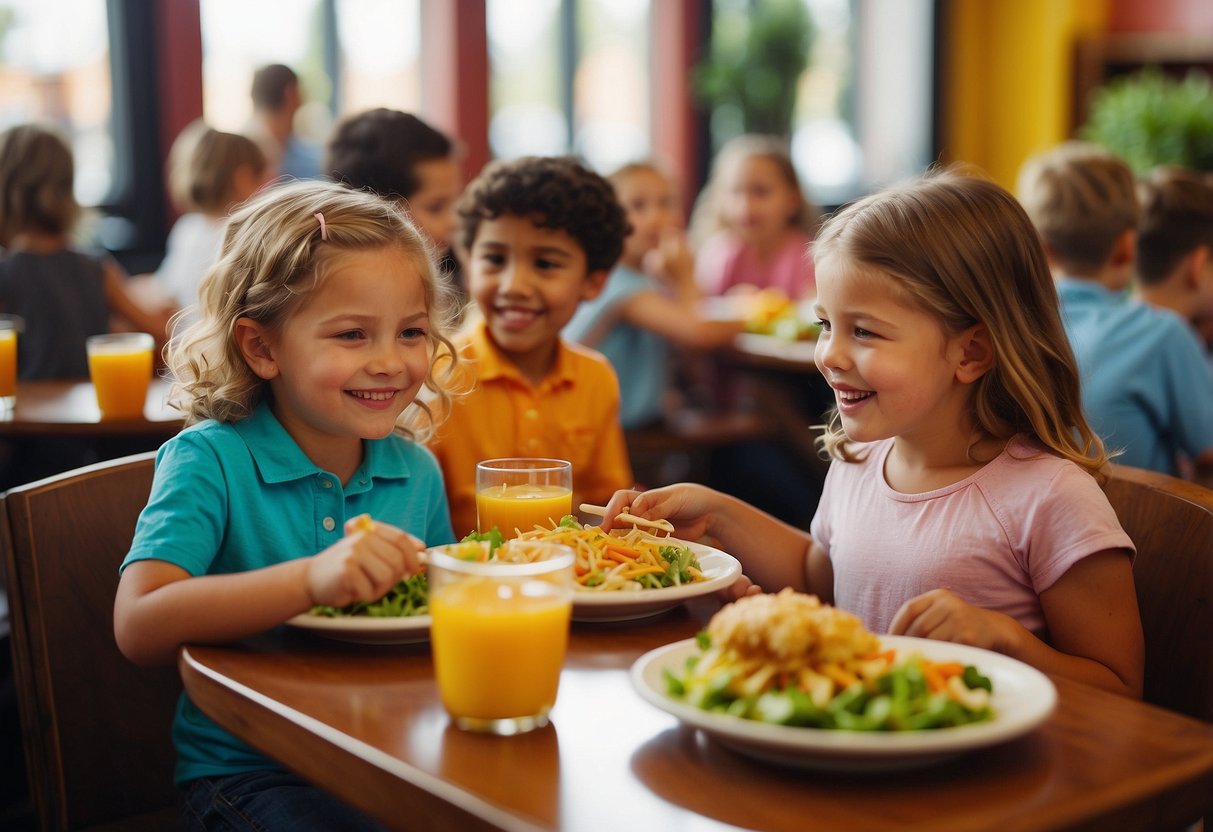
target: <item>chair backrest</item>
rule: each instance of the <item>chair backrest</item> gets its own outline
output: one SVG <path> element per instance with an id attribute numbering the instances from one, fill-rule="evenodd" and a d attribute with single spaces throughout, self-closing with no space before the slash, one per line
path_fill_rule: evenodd
<path id="1" fill-rule="evenodd" d="M 119 653 L 113 633 L 113 609 L 119 566 L 130 545 L 137 518 L 148 497 L 153 474 L 154 452 L 89 466 L 12 489 L 3 496 L 0 517 L 11 618 L 14 668 L 31 791 L 42 830 L 79 829 L 107 825 L 122 829 L 167 828 L 176 804 L 171 723 L 181 684 L 175 668 L 137 668 Z"/>
<path id="2" fill-rule="evenodd" d="M 1122 525 L 1138 549 L 1133 570 L 1145 638 L 1145 700 L 1213 723 L 1213 498 L 1213 491 L 1171 476 L 1114 464 L 1104 489 Z"/>

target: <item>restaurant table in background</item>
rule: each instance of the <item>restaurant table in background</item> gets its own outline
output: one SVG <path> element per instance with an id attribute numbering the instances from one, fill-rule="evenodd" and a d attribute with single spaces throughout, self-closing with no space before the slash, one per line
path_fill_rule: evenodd
<path id="1" fill-rule="evenodd" d="M 750 829 L 921 830 L 1169 829 L 1213 809 L 1213 726 L 1069 680 L 1057 679 L 1059 708 L 1038 730 L 1016 740 L 925 768 L 891 773 L 844 774 L 779 768 L 733 753 L 641 700 L 631 687 L 628 670 L 649 649 L 694 635 L 718 605 L 706 598 L 654 618 L 610 624 L 574 623 L 551 726 L 516 738 L 465 733 L 452 726 L 438 699 L 428 645 L 373 646 L 339 643 L 284 629 L 231 646 L 186 646 L 178 662 L 186 689 L 198 707 L 225 727 L 316 783 L 366 811 L 393 829 L 460 830 Z"/>
<path id="2" fill-rule="evenodd" d="M 150 385 L 142 417 L 136 419 L 106 420 L 101 418 L 92 384 L 87 380 L 43 380 L 18 382 L 13 410 L 0 413 L 0 489 L 99 461 L 155 449 L 183 427 L 183 415 L 166 404 L 170 383 L 157 377 Z"/>

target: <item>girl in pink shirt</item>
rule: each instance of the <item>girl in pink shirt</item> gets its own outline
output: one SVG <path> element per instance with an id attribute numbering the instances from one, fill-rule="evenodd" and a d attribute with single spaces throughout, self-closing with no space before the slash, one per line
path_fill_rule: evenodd
<path id="1" fill-rule="evenodd" d="M 826 223 L 817 242 L 817 312 L 824 328 L 816 349 L 816 364 L 835 392 L 836 410 L 821 442 L 834 459 L 809 535 L 731 497 L 697 485 L 682 484 L 646 492 L 619 492 L 610 503 L 608 517 L 626 508 L 639 516 L 670 519 L 687 540 L 710 534 L 742 561 L 752 579 L 773 590 L 790 586 L 860 615 L 872 631 L 960 642 L 1002 652 L 1043 670 L 1140 697 L 1144 648 L 1131 570 L 1133 548 L 1096 481 L 1108 455 L 1082 415 L 1076 366 L 1063 329 L 1049 269 L 1033 227 L 1014 197 L 990 181 L 951 173 L 938 173 L 859 201 Z"/>
<path id="2" fill-rule="evenodd" d="M 814 271 L 810 247 L 820 214 L 806 199 L 784 141 L 772 136 L 745 135 L 732 140 L 724 146 L 717 157 L 710 180 L 698 200 L 691 222 L 692 237 L 697 246 L 695 278 L 706 295 L 719 295 L 746 287 L 778 289 L 794 301 L 814 294 Z"/>

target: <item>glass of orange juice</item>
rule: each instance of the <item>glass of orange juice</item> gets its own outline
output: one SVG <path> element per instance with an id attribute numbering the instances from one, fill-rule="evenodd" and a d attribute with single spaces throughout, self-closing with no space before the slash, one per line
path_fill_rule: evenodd
<path id="1" fill-rule="evenodd" d="M 572 464 L 565 460 L 542 458 L 502 458 L 483 461 L 477 464 L 476 481 L 477 527 L 481 533 L 488 533 L 495 525 L 507 539 L 514 537 L 517 531 L 529 531 L 537 525 L 552 527 L 565 515 L 572 514 Z"/>
<path id="2" fill-rule="evenodd" d="M 0 315 L 0 411 L 7 411 L 12 409 L 15 403 L 17 372 L 17 345 L 18 333 L 23 329 L 24 321 L 18 315 Z"/>
<path id="3" fill-rule="evenodd" d="M 571 615 L 574 553 L 569 546 L 540 541 L 510 541 L 502 549 L 514 548 L 510 561 L 478 559 L 473 552 L 468 560 L 460 544 L 429 549 L 428 571 L 432 650 L 441 701 L 456 725 L 461 729 L 503 735 L 519 734 L 545 726 L 556 699 L 560 673 L 566 652 Z"/>
<path id="4" fill-rule="evenodd" d="M 149 333 L 114 333 L 88 337 L 86 341 L 90 376 L 94 386 L 98 405 L 103 419 L 130 419 L 142 416 L 152 375 L 154 339 Z"/>

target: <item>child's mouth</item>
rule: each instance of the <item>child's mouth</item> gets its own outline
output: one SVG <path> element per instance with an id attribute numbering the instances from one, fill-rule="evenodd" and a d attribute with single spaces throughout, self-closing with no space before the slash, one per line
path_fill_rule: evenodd
<path id="1" fill-rule="evenodd" d="M 499 324 L 508 329 L 522 329 L 528 327 L 538 319 L 541 311 L 514 307 L 496 309 L 496 317 Z"/>
<path id="2" fill-rule="evenodd" d="M 390 407 L 396 396 L 397 391 L 393 390 L 348 390 L 347 393 L 364 405 L 372 409 L 381 410 Z"/>

